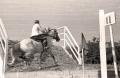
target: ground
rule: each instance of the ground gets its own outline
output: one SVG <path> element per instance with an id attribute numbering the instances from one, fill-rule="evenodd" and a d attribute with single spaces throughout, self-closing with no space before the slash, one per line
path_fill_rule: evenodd
<path id="1" fill-rule="evenodd" d="M 65 51 L 64 51 L 62 47 L 58 46 L 53 46 L 52 49 L 52 51 L 54 55 L 56 60 L 57 60 L 58 64 L 57 66 L 55 65 L 54 64 L 53 59 L 49 56 L 47 57 L 45 62 L 42 64 L 41 63 L 41 68 L 43 69 L 38 69 L 39 65 L 39 60 L 40 62 L 39 57 L 40 55 L 39 54 L 35 54 L 35 57 L 33 61 L 30 66 L 25 66 L 25 63 L 24 62 L 20 62 L 13 66 L 14 67 L 8 66 L 7 70 L 8 72 L 12 71 L 10 72 L 17 71 L 30 71 L 45 70 L 56 70 L 71 69 L 76 69 L 74 68 L 78 67 L 78 65 L 73 59 L 69 57 Z"/>
<path id="2" fill-rule="evenodd" d="M 25 66 L 25 63 L 24 62 L 20 62 L 15 65 L 11 67 L 12 66 L 8 66 L 7 71 L 8 72 L 29 72 L 34 71 L 49 70 L 56 70 L 60 71 L 67 70 L 82 70 L 82 66 L 77 64 L 76 61 L 75 61 L 67 55 L 67 54 L 63 49 L 62 47 L 58 46 L 53 46 L 52 49 L 53 54 L 55 55 L 55 59 L 57 59 L 58 63 L 58 65 L 55 65 L 52 58 L 50 57 L 47 58 L 45 62 L 42 62 L 44 63 L 40 65 L 41 67 L 41 69 L 39 69 L 39 60 L 40 62 L 39 58 L 39 54 L 35 54 L 35 57 L 33 61 L 30 66 Z M 92 64 L 85 64 L 85 70 L 95 70 L 93 69 L 98 70 L 100 70 L 100 65 L 98 64 L 90 65 Z M 112 70 L 113 69 L 113 65 L 108 65 L 108 69 Z"/>
<path id="3" fill-rule="evenodd" d="M 31 65 L 27 67 L 23 62 L 18 63 L 12 67 L 8 66 L 6 73 L 6 78 L 19 78 L 17 77 L 22 78 L 40 78 L 38 77 L 47 78 L 81 78 L 83 75 L 82 66 L 77 64 L 74 60 L 67 55 L 63 49 L 59 46 L 59 49 L 58 46 L 54 46 L 52 52 L 53 50 L 53 52 L 55 56 L 58 61 L 58 66 L 55 66 L 52 59 L 50 58 L 52 57 L 48 57 L 46 61 L 41 65 L 42 69 L 37 68 L 39 67 L 39 54 L 37 54 L 36 53 L 35 58 Z M 85 78 L 100 78 L 100 64 L 85 64 Z M 108 74 L 109 78 L 113 78 L 115 77 L 114 75 L 114 71 L 113 71 L 108 72 Z M 108 70 L 113 70 L 113 65 L 108 65 Z M 120 69 L 120 66 L 119 67 Z"/>

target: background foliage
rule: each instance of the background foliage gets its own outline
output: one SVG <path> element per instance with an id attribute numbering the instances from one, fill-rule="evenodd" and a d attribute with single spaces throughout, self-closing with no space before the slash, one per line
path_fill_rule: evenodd
<path id="1" fill-rule="evenodd" d="M 86 64 L 100 64 L 100 57 L 99 44 L 99 38 L 95 37 L 92 38 L 94 39 L 87 41 L 87 43 L 88 49 L 85 51 L 84 56 L 84 60 Z M 111 42 L 106 42 L 106 50 L 107 60 L 107 64 L 113 64 L 113 60 L 112 51 Z M 115 46 L 116 57 L 117 59 L 117 63 L 120 64 L 120 42 L 114 42 Z M 73 55 L 69 47 L 66 47 L 70 54 L 71 53 Z"/>

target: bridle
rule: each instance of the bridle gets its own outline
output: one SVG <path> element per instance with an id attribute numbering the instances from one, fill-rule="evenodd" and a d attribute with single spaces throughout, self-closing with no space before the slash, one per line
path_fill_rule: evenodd
<path id="1" fill-rule="evenodd" d="M 53 39 L 56 39 L 56 41 L 59 36 L 58 36 L 58 33 L 56 29 L 48 29 L 47 35 L 48 34 L 48 36 L 53 37 Z M 49 35 L 49 32 L 51 32 L 52 30 L 54 30 L 54 33 L 55 35 Z M 58 41 L 59 41 L 59 38 Z M 57 36 L 58 36 L 58 37 Z"/>

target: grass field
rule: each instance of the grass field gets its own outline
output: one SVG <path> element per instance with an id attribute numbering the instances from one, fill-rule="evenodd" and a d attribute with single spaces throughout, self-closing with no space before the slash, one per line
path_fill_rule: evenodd
<path id="1" fill-rule="evenodd" d="M 39 54 L 35 54 L 35 57 L 33 61 L 30 66 L 27 66 L 26 68 L 25 63 L 21 62 L 17 63 L 14 67 L 8 67 L 7 72 L 29 72 L 34 71 L 49 70 L 56 70 L 60 71 L 67 70 L 81 70 L 82 68 L 82 66 L 77 64 L 76 61 L 75 61 L 67 55 L 67 54 L 63 49 L 62 47 L 58 46 L 53 46 L 52 49 L 52 51 L 55 56 L 55 58 L 58 62 L 58 66 L 55 66 L 54 63 L 53 59 L 51 57 L 47 57 L 45 62 L 44 63 L 40 65 L 42 69 L 38 69 L 39 65 L 39 60 L 40 62 L 39 57 L 40 55 Z M 85 69 L 88 70 L 100 70 L 100 65 L 98 64 L 92 64 L 94 65 L 89 64 L 85 64 Z M 108 65 L 108 69 L 111 70 L 113 70 L 113 65 Z"/>
<path id="2" fill-rule="evenodd" d="M 61 70 L 65 69 L 63 70 L 67 69 L 71 69 L 69 70 L 73 69 L 77 69 L 75 68 L 78 67 L 77 63 L 71 58 L 70 58 L 62 48 L 62 47 L 57 48 L 59 47 L 57 46 L 53 46 L 52 49 L 52 51 L 54 55 L 56 60 L 57 60 L 58 64 L 58 66 L 55 66 L 54 63 L 53 59 L 51 57 L 47 57 L 45 62 L 42 64 L 41 65 L 42 69 L 43 69 L 47 70 L 45 69 L 49 70 L 47 69 L 52 70 Z M 39 64 L 39 60 L 40 62 L 39 57 L 40 55 L 39 54 L 35 54 L 35 57 L 33 61 L 30 66 L 26 67 L 24 63 L 22 62 L 18 63 L 13 67 L 8 67 L 7 71 L 9 72 L 12 71 L 10 72 L 21 71 L 34 71 L 38 70 Z"/>
<path id="3" fill-rule="evenodd" d="M 74 60 L 67 55 L 61 47 L 54 46 L 52 51 L 56 58 L 58 62 L 58 66 L 55 66 L 52 58 L 50 57 L 48 57 L 46 61 L 41 65 L 42 67 L 42 69 L 38 69 L 39 65 L 39 59 L 38 61 L 39 55 L 40 54 L 36 54 L 35 57 L 34 61 L 32 62 L 30 66 L 25 66 L 23 62 L 18 63 L 13 67 L 8 67 L 6 74 L 6 78 L 40 78 L 38 77 L 45 78 L 82 78 L 83 74 L 82 76 L 82 66 L 77 64 Z M 100 78 L 100 64 L 85 64 L 85 78 Z M 109 70 L 108 72 L 109 78 L 114 78 L 114 76 L 113 65 L 108 65 L 108 70 Z"/>
<path id="4" fill-rule="evenodd" d="M 77 70 L 82 69 L 82 66 L 77 64 L 76 61 L 69 57 L 69 55 L 67 55 L 67 54 L 63 49 L 62 47 L 54 46 L 52 47 L 52 51 L 55 56 L 55 58 L 58 62 L 58 66 L 54 65 L 54 62 L 52 58 L 51 57 L 47 57 L 45 62 L 44 63 L 40 65 L 42 69 L 38 69 L 39 65 L 39 60 L 40 62 L 39 57 L 40 55 L 39 54 L 35 54 L 35 57 L 30 66 L 25 66 L 25 63 L 21 62 L 18 63 L 12 67 L 10 66 L 8 66 L 7 72 L 29 72 L 34 71 L 49 70 L 56 70 L 60 71 L 65 70 Z M 86 66 L 85 64 L 85 69 L 89 70 L 96 69 L 100 69 L 100 65 L 91 65 L 87 64 Z"/>

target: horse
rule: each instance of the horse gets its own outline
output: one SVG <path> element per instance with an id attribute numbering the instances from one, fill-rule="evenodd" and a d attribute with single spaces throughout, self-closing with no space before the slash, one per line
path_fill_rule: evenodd
<path id="1" fill-rule="evenodd" d="M 16 60 L 19 58 L 22 58 L 25 62 L 26 60 L 26 65 L 28 63 L 29 65 L 34 58 L 34 54 L 39 53 L 40 53 L 40 60 L 42 56 L 42 55 L 44 52 L 43 46 L 41 42 L 38 42 L 30 38 L 25 38 L 27 39 L 24 39 L 21 41 L 17 43 L 13 46 L 12 47 L 10 50 L 10 55 L 12 59 L 11 63 L 8 63 L 8 65 L 14 65 Z M 50 55 L 53 59 L 55 64 L 57 64 L 57 62 L 51 50 L 51 46 L 53 45 L 53 40 L 56 40 L 58 43 L 60 40 L 60 36 L 59 38 L 58 31 L 55 29 L 49 29 L 47 32 L 47 34 L 43 34 L 43 36 L 45 36 L 47 43 L 47 48 L 48 46 L 47 51 L 47 53 L 50 54 Z M 42 36 L 40 35 L 39 35 L 38 38 Z"/>

